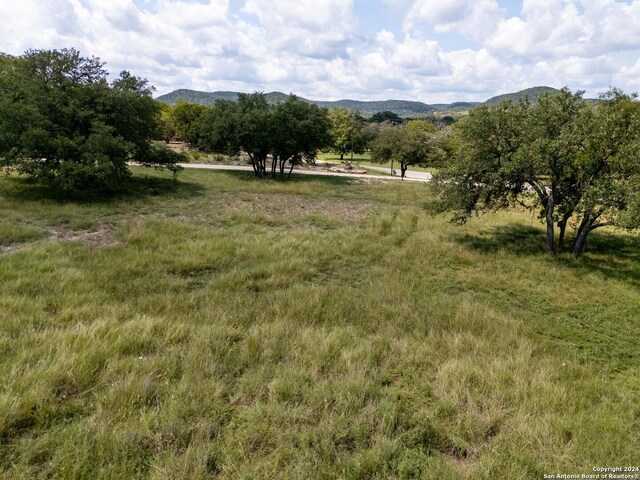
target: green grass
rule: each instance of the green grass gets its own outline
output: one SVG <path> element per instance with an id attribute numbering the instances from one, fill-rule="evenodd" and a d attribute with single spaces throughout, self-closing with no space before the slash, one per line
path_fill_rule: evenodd
<path id="1" fill-rule="evenodd" d="M 1 238 L 12 249 L 0 255 L 0 478 L 222 478 L 328 478 L 539 479 L 546 473 L 590 473 L 595 466 L 635 465 L 640 457 L 640 348 L 640 244 L 636 238 L 609 232 L 594 235 L 584 259 L 545 257 L 543 230 L 527 213 L 510 212 L 485 216 L 459 228 L 423 212 L 430 195 L 427 185 L 365 182 L 343 178 L 295 176 L 291 182 L 259 181 L 242 172 L 184 171 L 175 186 L 166 174 L 137 170 L 128 195 L 84 202 L 50 200 L 47 192 L 14 177 L 0 179 Z"/>
<path id="2" fill-rule="evenodd" d="M 21 224 L 17 222 L 12 222 L 0 221 L 0 246 L 8 247 L 14 244 L 17 244 L 42 237 L 44 234 L 43 230 L 36 227 Z"/>

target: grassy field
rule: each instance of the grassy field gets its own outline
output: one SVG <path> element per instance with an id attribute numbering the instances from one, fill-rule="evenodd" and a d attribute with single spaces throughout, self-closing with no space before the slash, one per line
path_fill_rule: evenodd
<path id="1" fill-rule="evenodd" d="M 303 479 L 472 479 L 541 479 L 545 473 L 592 473 L 592 467 L 637 465 L 640 458 L 640 242 L 633 237 L 611 233 L 594 234 L 588 254 L 579 261 L 544 256 L 541 226 L 529 214 L 514 212 L 481 217 L 460 228 L 424 213 L 429 196 L 427 185 L 361 181 L 330 177 L 296 177 L 289 182 L 255 180 L 249 173 L 185 171 L 174 186 L 167 174 L 136 170 L 130 193 L 111 200 L 81 202 L 49 200 L 45 191 L 14 177 L 0 179 L 0 478 Z"/>

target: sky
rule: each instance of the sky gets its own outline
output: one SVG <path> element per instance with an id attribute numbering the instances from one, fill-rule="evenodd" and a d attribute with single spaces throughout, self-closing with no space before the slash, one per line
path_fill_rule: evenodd
<path id="1" fill-rule="evenodd" d="M 182 88 L 206 91 L 280 91 L 318 100 L 356 99 L 363 100 L 403 99 L 435 103 L 458 101 L 483 101 L 494 95 L 542 85 L 582 90 L 592 97 L 614 85 L 629 93 L 640 90 L 640 0 L 214 0 L 0 0 L 0 52 L 18 55 L 29 49 L 77 48 L 83 56 L 98 56 L 114 78 L 122 69 L 149 80 L 158 95 Z"/>

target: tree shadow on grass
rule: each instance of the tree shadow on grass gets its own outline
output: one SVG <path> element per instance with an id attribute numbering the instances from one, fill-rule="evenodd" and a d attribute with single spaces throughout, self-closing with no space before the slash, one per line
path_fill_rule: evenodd
<path id="1" fill-rule="evenodd" d="M 484 253 L 493 253 L 499 250 L 506 251 L 513 254 L 520 255 L 536 255 L 544 252 L 545 243 L 544 232 L 540 229 L 532 226 L 514 223 L 510 224 L 497 226 L 490 229 L 481 231 L 475 235 L 467 234 L 454 236 L 455 241 L 472 249 Z"/>
<path id="2" fill-rule="evenodd" d="M 636 286 L 640 286 L 640 238 L 636 236 L 603 232 L 595 232 L 590 234 L 588 241 L 586 253 L 580 258 L 576 260 L 568 254 L 558 255 L 557 262 L 585 274 L 596 272 L 610 278 L 630 283 Z"/>
<path id="3" fill-rule="evenodd" d="M 118 188 L 111 190 L 101 190 L 72 193 L 63 192 L 50 186 L 35 183 L 24 177 L 9 177 L 3 181 L 5 188 L 3 193 L 5 197 L 21 201 L 40 201 L 45 200 L 63 203 L 80 203 L 95 204 L 126 201 L 153 196 L 167 196 L 186 199 L 204 195 L 204 187 L 200 184 L 156 176 L 136 175 L 124 181 Z"/>
<path id="4" fill-rule="evenodd" d="M 640 237 L 636 236 L 606 232 L 592 232 L 589 237 L 586 253 L 578 259 L 574 259 L 569 252 L 561 252 L 552 259 L 559 264 L 583 274 L 598 273 L 604 276 L 640 286 Z M 471 249 L 484 253 L 494 253 L 498 251 L 503 251 L 520 256 L 533 256 L 544 255 L 545 245 L 544 229 L 528 225 L 513 223 L 498 226 L 480 232 L 476 235 L 467 234 L 455 236 L 454 240 Z M 568 237 L 567 243 L 570 247 L 572 238 Z"/>
<path id="5" fill-rule="evenodd" d="M 286 176 L 282 179 L 278 173 L 274 179 L 270 174 L 264 178 L 259 178 L 251 171 L 225 170 L 218 170 L 216 171 L 243 181 L 274 182 L 285 184 L 301 184 L 322 182 L 334 186 L 340 186 L 353 185 L 357 180 L 363 180 L 356 175 L 352 178 L 348 177 L 325 175 L 320 175 L 298 174 L 294 171 L 290 178 Z"/>

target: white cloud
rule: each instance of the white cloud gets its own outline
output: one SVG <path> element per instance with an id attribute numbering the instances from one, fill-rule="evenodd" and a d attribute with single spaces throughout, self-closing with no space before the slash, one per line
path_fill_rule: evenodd
<path id="1" fill-rule="evenodd" d="M 630 66 L 623 66 L 620 71 L 614 74 L 612 85 L 625 85 L 630 92 L 640 92 L 640 58 L 636 63 Z"/>
<path id="2" fill-rule="evenodd" d="M 425 23 L 431 26 L 437 32 L 456 32 L 475 40 L 481 40 L 487 37 L 501 18 L 503 14 L 502 10 L 496 0 L 415 0 L 405 17 L 404 30 L 410 32 L 421 32 Z"/>
<path id="3" fill-rule="evenodd" d="M 574 89 L 586 90 L 589 95 L 595 95 L 610 83 L 613 75 L 617 69 L 617 65 L 612 59 L 607 56 L 601 56 L 594 58 L 583 58 L 575 56 L 553 61 L 548 61 L 544 60 L 535 64 L 531 70 L 531 78 L 548 82 L 556 86 L 569 86 Z"/>
<path id="4" fill-rule="evenodd" d="M 424 0 L 419 0 L 414 2 L 407 16 L 407 22 L 409 22 L 409 26 L 420 21 L 426 21 L 435 25 L 448 25 L 457 23 L 467 16 L 473 3 L 467 0 L 446 0 L 442 1 Z"/>
<path id="5" fill-rule="evenodd" d="M 243 10 L 244 13 L 256 16 L 264 30 L 264 35 L 262 41 L 272 46 L 277 51 L 292 51 L 304 56 L 323 58 L 331 58 L 337 56 L 344 55 L 352 37 L 351 31 L 355 30 L 356 21 L 352 13 L 352 0 L 281 0 L 277 2 L 266 2 L 262 0 L 246 0 Z"/>
<path id="6" fill-rule="evenodd" d="M 605 90 L 610 84 L 633 90 L 640 89 L 640 62 L 637 55 L 640 45 L 640 0 L 625 2 L 609 0 L 523 0 L 521 14 L 508 19 L 496 0 L 372 0 L 365 6 L 379 9 L 378 33 L 366 38 L 359 24 L 377 13 L 369 10 L 362 16 L 363 4 L 347 0 L 245 0 L 234 5 L 228 0 L 135 0 L 0 0 L 2 50 L 17 55 L 29 48 L 78 48 L 82 54 L 99 56 L 113 73 L 125 69 L 149 79 L 162 94 L 180 87 L 204 90 L 280 91 L 296 93 L 311 98 L 416 99 L 435 103 L 458 100 L 483 100 L 493 95 L 540 84 L 586 90 L 590 94 Z M 394 29 L 397 14 L 405 17 L 403 30 Z M 473 40 L 461 43 L 447 44 L 458 34 Z M 383 17 L 395 8 L 394 20 Z"/>
<path id="7" fill-rule="evenodd" d="M 524 0 L 521 16 L 503 20 L 499 24 L 495 32 L 486 42 L 487 49 L 500 56 L 533 57 L 536 61 L 551 58 L 565 58 L 570 56 L 595 57 L 616 50 L 635 49 L 640 48 L 640 0 L 634 0 L 629 4 L 616 2 L 612 0 Z"/>
<path id="8" fill-rule="evenodd" d="M 24 50 L 39 45 L 50 46 L 53 39 L 57 38 L 71 36 L 80 30 L 73 7 L 67 0 L 53 0 L 49 2 L 42 2 L 24 1 L 16 2 L 0 1 L 0 18 L 4 19 L 0 23 L 0 38 L 2 38 L 2 49 L 10 53 L 20 53 Z"/>

